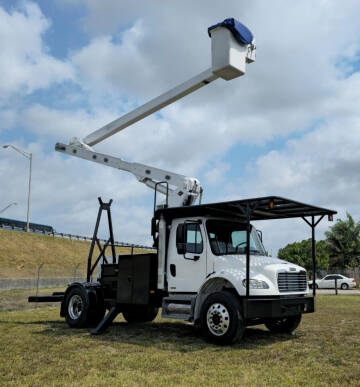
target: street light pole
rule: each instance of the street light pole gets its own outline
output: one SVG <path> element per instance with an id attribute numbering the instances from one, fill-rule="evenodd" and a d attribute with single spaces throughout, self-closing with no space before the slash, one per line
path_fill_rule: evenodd
<path id="1" fill-rule="evenodd" d="M 25 157 L 29 160 L 29 177 L 28 190 L 27 211 L 26 232 L 29 232 L 30 212 L 30 208 L 31 188 L 32 168 L 32 153 L 29 153 L 22 150 L 13 145 L 9 144 L 5 145 L 3 145 L 3 148 L 11 148 Z"/>

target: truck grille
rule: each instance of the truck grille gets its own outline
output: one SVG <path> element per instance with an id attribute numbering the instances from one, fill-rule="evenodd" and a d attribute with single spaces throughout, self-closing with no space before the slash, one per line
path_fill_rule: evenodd
<path id="1" fill-rule="evenodd" d="M 295 292 L 306 291 L 307 287 L 307 279 L 305 270 L 297 273 L 284 272 L 278 273 L 278 284 L 279 292 Z"/>

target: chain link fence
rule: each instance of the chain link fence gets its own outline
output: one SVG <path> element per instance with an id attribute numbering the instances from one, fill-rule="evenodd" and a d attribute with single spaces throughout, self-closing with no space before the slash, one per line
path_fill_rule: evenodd
<path id="1" fill-rule="evenodd" d="M 36 289 L 36 294 L 38 294 L 40 288 L 53 288 L 64 287 L 73 282 L 82 282 L 86 281 L 86 263 L 78 263 L 67 267 L 52 269 L 51 265 L 42 264 L 38 265 L 31 278 L 0 278 L 0 290 L 25 289 Z"/>

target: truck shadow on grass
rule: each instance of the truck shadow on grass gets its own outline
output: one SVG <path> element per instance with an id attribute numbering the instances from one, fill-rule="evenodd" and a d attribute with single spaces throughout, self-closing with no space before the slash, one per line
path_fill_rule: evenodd
<path id="1" fill-rule="evenodd" d="M 153 323 L 135 324 L 130 324 L 123 322 L 116 322 L 111 325 L 106 332 L 98 336 L 91 336 L 91 329 L 75 329 L 69 328 L 65 322 L 61 321 L 43 321 L 15 322 L 11 324 L 34 325 L 40 325 L 45 328 L 40 331 L 32 332 L 36 335 L 72 337 L 77 336 L 82 338 L 87 337 L 88 339 L 98 343 L 120 343 L 136 345 L 144 347 L 152 346 L 160 350 L 168 350 L 182 352 L 189 352 L 201 350 L 213 344 L 207 343 L 203 338 L 200 331 L 193 326 L 185 323 L 157 321 Z M 270 345 L 274 343 L 285 342 L 298 338 L 299 334 L 290 335 L 286 334 L 275 334 L 263 329 L 251 327 L 246 329 L 243 340 L 227 348 L 248 349 Z M 8 323 L 4 321 L 0 321 L 0 325 Z"/>
<path id="2" fill-rule="evenodd" d="M 160 349 L 169 349 L 181 352 L 187 352 L 201 350 L 210 345 L 217 346 L 206 342 L 201 332 L 192 325 L 176 322 L 155 322 L 157 323 L 139 324 L 116 323 L 111 327 L 102 335 L 93 338 L 105 342 L 111 342 L 115 341 L 141 345 L 142 346 L 154 346 Z M 248 349 L 258 346 L 270 345 L 274 343 L 292 340 L 297 337 L 294 335 L 275 335 L 268 331 L 261 329 L 252 327 L 245 330 L 244 336 L 242 340 L 228 348 Z"/>

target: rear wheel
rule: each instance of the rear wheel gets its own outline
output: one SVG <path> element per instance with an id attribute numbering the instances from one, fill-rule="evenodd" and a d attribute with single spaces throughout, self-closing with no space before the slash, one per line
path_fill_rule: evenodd
<path id="1" fill-rule="evenodd" d="M 233 343 L 242 337 L 245 329 L 243 319 L 240 312 L 240 304 L 236 296 L 231 293 L 222 291 L 209 295 L 202 306 L 201 317 L 201 326 L 206 339 L 211 342 L 222 345 L 225 345 Z"/>
<path id="2" fill-rule="evenodd" d="M 65 316 L 67 324 L 71 327 L 76 328 L 82 328 L 87 326 L 90 313 L 90 305 L 88 295 L 85 289 L 80 287 L 75 287 L 69 291 L 66 298 L 65 311 L 66 315 Z"/>
<path id="3" fill-rule="evenodd" d="M 153 321 L 156 317 L 158 313 L 158 308 L 156 307 L 139 305 L 132 305 L 122 311 L 123 316 L 128 323 L 147 322 Z"/>
<path id="4" fill-rule="evenodd" d="M 277 333 L 290 333 L 294 331 L 299 325 L 301 321 L 302 315 L 296 315 L 298 316 L 293 316 L 281 318 L 275 318 L 269 319 L 265 322 L 265 326 L 272 332 Z"/>
<path id="5" fill-rule="evenodd" d="M 66 296 L 65 307 L 65 319 L 70 327 L 81 328 L 88 326 L 95 326 L 102 320 L 105 314 L 105 307 L 102 298 L 98 295 L 91 288 L 89 292 L 82 286 L 77 286 L 69 290 Z"/>
<path id="6" fill-rule="evenodd" d="M 349 287 L 350 286 L 346 283 L 342 283 L 344 284 L 341 284 L 341 289 L 343 290 L 347 290 Z"/>

